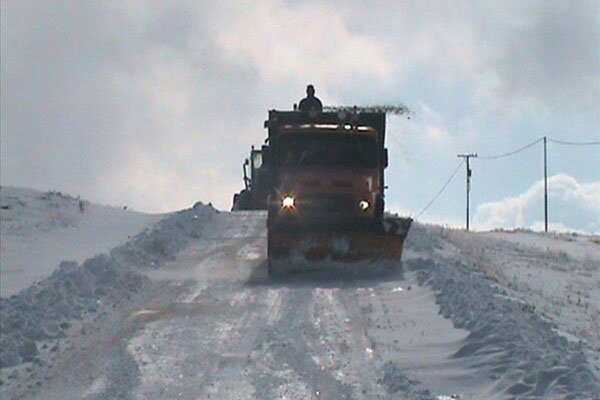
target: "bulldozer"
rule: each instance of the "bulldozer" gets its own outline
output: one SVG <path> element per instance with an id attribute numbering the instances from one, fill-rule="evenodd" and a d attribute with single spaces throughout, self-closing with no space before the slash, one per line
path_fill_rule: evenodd
<path id="1" fill-rule="evenodd" d="M 318 270 L 332 266 L 347 268 L 357 264 L 375 266 L 384 262 L 399 263 L 404 241 L 413 219 L 390 216 L 385 213 L 385 188 L 384 171 L 388 164 L 388 151 L 384 146 L 386 117 L 384 112 L 362 112 L 358 110 L 344 110 L 337 112 L 301 111 L 296 108 L 292 111 L 270 110 L 264 125 L 268 131 L 267 146 L 263 146 L 261 156 L 268 179 L 263 180 L 268 187 L 266 195 L 268 272 L 271 276 L 293 271 Z"/>
<path id="2" fill-rule="evenodd" d="M 238 193 L 234 194 L 231 211 L 252 210 L 267 210 L 267 199 L 269 191 L 269 177 L 267 165 L 263 161 L 263 149 L 257 150 L 252 145 L 249 159 L 247 157 L 243 164 L 243 176 L 245 188 Z M 247 172 L 249 167 L 250 173 Z"/>

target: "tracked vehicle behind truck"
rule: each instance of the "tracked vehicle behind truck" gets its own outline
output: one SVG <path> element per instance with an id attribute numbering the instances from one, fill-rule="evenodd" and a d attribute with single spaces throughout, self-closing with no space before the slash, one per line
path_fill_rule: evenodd
<path id="1" fill-rule="evenodd" d="M 370 265 L 385 261 L 400 262 L 403 243 L 412 222 L 411 218 L 385 217 L 385 187 L 384 170 L 388 164 L 388 153 L 385 147 L 385 113 L 273 111 L 264 125 L 268 130 L 268 148 L 264 149 L 263 158 L 267 161 L 269 173 L 268 216 L 268 269 L 270 275 L 292 270 L 321 269 L 332 265 L 345 267 L 357 263 Z"/>

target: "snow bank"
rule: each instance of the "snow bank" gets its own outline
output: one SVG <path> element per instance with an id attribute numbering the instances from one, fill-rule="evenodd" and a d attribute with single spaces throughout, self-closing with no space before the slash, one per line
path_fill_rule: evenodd
<path id="1" fill-rule="evenodd" d="M 16 365 L 23 362 L 35 361 L 38 351 L 36 342 L 65 337 L 67 331 L 76 321 L 114 307 L 129 300 L 133 295 L 151 285 L 150 279 L 143 274 L 144 269 L 157 268 L 175 257 L 176 253 L 186 246 L 191 239 L 199 237 L 202 233 L 206 223 L 216 212 L 213 208 L 197 203 L 193 208 L 169 215 L 155 225 L 151 232 L 145 231 L 137 235 L 125 244 L 114 249 L 107 254 L 98 255 L 80 264 L 73 262 L 62 262 L 57 270 L 48 278 L 8 298 L 0 298 L 0 368 Z"/>
<path id="2" fill-rule="evenodd" d="M 34 282 L 49 277 L 63 259 L 67 259 L 80 262 L 124 243 L 130 238 L 160 220 L 164 216 L 147 214 L 126 210 L 121 207 L 114 207 L 95 205 L 79 198 L 52 191 L 45 192 L 29 189 L 9 187 L 1 187 L 0 192 L 0 278 L 0 296 L 5 297 L 15 294 L 29 286 Z"/>
<path id="3" fill-rule="evenodd" d="M 383 378 L 381 378 L 380 382 L 386 389 L 389 393 L 398 396 L 403 395 L 400 398 L 408 400 L 440 400 L 440 398 L 433 395 L 429 389 L 423 387 L 422 383 L 416 380 L 408 378 L 403 372 L 401 368 L 398 367 L 396 363 L 389 361 L 383 367 Z"/>
<path id="4" fill-rule="evenodd" d="M 493 230 L 495 231 L 483 232 L 479 236 L 489 237 L 513 243 L 523 247 L 544 251 L 561 252 L 577 260 L 583 261 L 587 258 L 591 258 L 600 264 L 600 236 L 596 235 L 584 235 L 576 233 L 547 233 L 528 230 Z"/>
<path id="5" fill-rule="evenodd" d="M 449 251 L 443 240 L 443 228 L 429 228 L 415 224 L 407 242 L 407 248 L 411 256 L 403 263 L 407 269 L 417 271 L 420 283 L 429 285 L 436 291 L 441 313 L 452 320 L 455 327 L 467 330 L 471 333 L 454 357 L 462 360 L 467 368 L 486 372 L 494 383 L 493 395 L 540 398 L 554 398 L 568 395 L 572 398 L 591 398 L 600 391 L 600 382 L 586 358 L 581 344 L 569 341 L 558 333 L 556 324 L 545 320 L 532 307 L 509 296 L 508 291 L 487 275 L 466 264 L 463 256 Z"/>

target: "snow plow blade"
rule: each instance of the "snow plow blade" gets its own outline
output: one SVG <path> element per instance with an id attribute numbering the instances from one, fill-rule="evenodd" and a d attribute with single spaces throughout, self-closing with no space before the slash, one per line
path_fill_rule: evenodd
<path id="1" fill-rule="evenodd" d="M 371 229 L 359 231 L 285 231 L 269 232 L 268 242 L 269 274 L 275 274 L 281 272 L 301 271 L 326 268 L 331 265 L 346 266 L 350 267 L 354 264 L 374 264 L 382 262 L 388 262 L 395 263 L 400 261 L 404 242 L 412 222 L 411 218 L 386 218 L 380 226 Z"/>

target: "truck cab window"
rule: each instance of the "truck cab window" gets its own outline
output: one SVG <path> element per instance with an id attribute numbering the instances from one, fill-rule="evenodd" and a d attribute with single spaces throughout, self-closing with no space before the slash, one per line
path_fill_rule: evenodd
<path id="1" fill-rule="evenodd" d="M 339 166 L 359 168 L 375 168 L 377 164 L 377 149 L 375 140 L 372 136 L 329 133 L 317 133 L 313 134 L 295 134 L 281 139 L 279 146 L 279 152 L 280 166 Z"/>
<path id="2" fill-rule="evenodd" d="M 262 153 L 257 151 L 252 154 L 253 164 L 254 168 L 257 169 L 261 167 L 262 165 Z"/>

